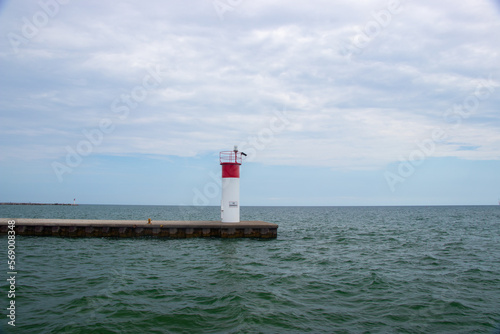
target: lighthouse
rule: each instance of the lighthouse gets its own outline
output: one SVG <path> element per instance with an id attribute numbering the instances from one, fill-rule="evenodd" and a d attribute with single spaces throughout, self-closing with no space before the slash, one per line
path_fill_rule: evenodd
<path id="1" fill-rule="evenodd" d="M 222 187 L 221 210 L 221 223 L 236 223 L 240 222 L 240 205 L 239 196 L 240 174 L 239 168 L 242 163 L 242 156 L 246 156 L 246 154 L 238 151 L 238 147 L 234 146 L 234 151 L 222 151 L 219 156 L 220 164 L 222 167 Z"/>

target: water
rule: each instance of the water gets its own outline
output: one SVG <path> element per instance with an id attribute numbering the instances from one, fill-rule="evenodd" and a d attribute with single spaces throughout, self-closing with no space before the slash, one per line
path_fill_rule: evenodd
<path id="1" fill-rule="evenodd" d="M 133 239 L 30 237 L 17 236 L 16 328 L 8 327 L 6 319 L 1 322 L 4 331 L 15 333 L 418 333 L 498 333 L 500 320 L 500 206 L 472 207 L 242 207 L 242 218 L 246 220 L 263 220 L 280 224 L 276 240 L 242 239 L 163 239 L 145 238 Z M 114 219 L 217 220 L 219 213 L 218 207 L 190 208 L 162 206 L 0 206 L 0 217 Z M 3 282 L 0 302 L 3 309 L 8 306 L 7 284 Z M 1 236 L 3 255 L 7 259 L 7 237 Z M 6 278 L 6 261 L 2 260 L 0 273 Z"/>

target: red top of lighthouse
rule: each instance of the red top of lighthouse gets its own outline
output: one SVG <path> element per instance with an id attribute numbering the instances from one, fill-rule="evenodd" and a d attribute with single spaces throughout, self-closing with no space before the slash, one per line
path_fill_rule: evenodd
<path id="1" fill-rule="evenodd" d="M 246 156 L 246 154 L 242 152 L 239 152 L 237 146 L 235 146 L 233 151 L 224 151 L 220 152 L 219 159 L 222 166 L 222 178 L 240 178 L 239 167 L 242 163 L 242 156 Z"/>

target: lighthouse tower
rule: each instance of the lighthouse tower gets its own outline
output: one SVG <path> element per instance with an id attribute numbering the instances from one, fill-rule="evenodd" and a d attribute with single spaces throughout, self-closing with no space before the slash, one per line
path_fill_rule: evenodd
<path id="1" fill-rule="evenodd" d="M 222 167 L 222 188 L 221 211 L 221 223 L 235 223 L 240 222 L 240 211 L 239 194 L 240 176 L 239 169 L 242 162 L 242 155 L 246 156 L 244 152 L 239 152 L 237 146 L 234 146 L 234 151 L 224 151 L 220 152 L 220 164 Z"/>

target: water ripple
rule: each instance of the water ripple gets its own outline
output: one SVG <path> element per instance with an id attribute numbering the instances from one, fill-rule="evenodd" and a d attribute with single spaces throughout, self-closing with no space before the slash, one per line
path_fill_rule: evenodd
<path id="1" fill-rule="evenodd" d="M 242 215 L 281 224 L 277 240 L 167 239 L 104 239 L 98 238 L 78 239 L 17 237 L 19 269 L 16 300 L 19 332 L 34 333 L 281 333 L 490 333 L 499 328 L 500 316 L 500 240 L 499 207 L 431 207 L 353 208 L 323 207 L 314 208 L 252 207 L 242 209 Z M 140 206 L 78 206 L 75 211 L 70 208 L 0 208 L 0 216 L 108 219 L 201 219 L 217 215 L 217 208 L 144 207 Z"/>

